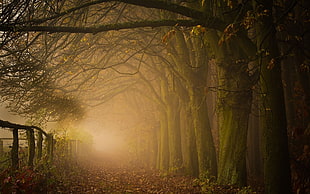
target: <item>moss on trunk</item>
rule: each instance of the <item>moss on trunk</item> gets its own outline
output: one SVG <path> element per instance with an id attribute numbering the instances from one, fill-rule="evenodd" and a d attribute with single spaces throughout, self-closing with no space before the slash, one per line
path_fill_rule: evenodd
<path id="1" fill-rule="evenodd" d="M 196 139 L 196 143 L 198 156 L 198 160 L 199 172 L 200 176 L 216 176 L 217 170 L 217 166 L 215 149 L 212 135 L 209 121 L 204 89 L 202 88 L 190 88 L 190 98 L 191 112 L 193 116 L 193 125 Z"/>
<path id="2" fill-rule="evenodd" d="M 167 105 L 168 126 L 169 147 L 170 158 L 169 163 L 169 171 L 172 172 L 179 172 L 181 171 L 183 166 L 183 162 L 181 146 L 181 141 L 180 120 L 180 112 L 179 101 L 178 97 L 173 94 L 171 94 L 170 96 L 169 94 L 169 99 Z"/>

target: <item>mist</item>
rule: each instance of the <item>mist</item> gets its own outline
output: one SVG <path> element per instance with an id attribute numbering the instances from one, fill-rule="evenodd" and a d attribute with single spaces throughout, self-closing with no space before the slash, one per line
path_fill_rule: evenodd
<path id="1" fill-rule="evenodd" d="M 310 103 L 309 26 L 308 1 L 257 1 L 223 0 L 212 1 L 166 0 L 115 0 L 94 1 L 57 0 L 49 1 L 27 0 L 5 0 L 0 2 L 0 193 L 268 193 L 309 193 L 310 153 Z"/>

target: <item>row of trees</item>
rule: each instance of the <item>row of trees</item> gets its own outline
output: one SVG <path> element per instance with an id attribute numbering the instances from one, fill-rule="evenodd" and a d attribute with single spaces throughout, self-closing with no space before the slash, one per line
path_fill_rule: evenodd
<path id="1" fill-rule="evenodd" d="M 309 126 L 309 45 L 307 1 L 264 0 L 258 1 L 216 0 L 187 1 L 175 0 L 128 0 L 114 1 L 104 0 L 80 2 L 76 1 L 38 1 L 34 0 L 16 1 L 2 2 L 1 25 L 1 99 L 17 112 L 35 114 L 43 110 L 47 116 L 64 113 L 82 114 L 82 107 L 73 96 L 77 96 L 89 105 L 98 105 L 120 94 L 128 101 L 137 102 L 133 95 L 140 95 L 138 115 L 142 115 L 141 108 L 152 110 L 149 117 L 153 124 L 147 137 L 152 160 L 148 162 L 162 171 L 171 172 L 187 172 L 195 176 L 215 176 L 220 184 L 246 185 L 247 178 L 246 159 L 248 130 L 253 121 L 249 121 L 250 115 L 258 114 L 252 120 L 258 123 L 252 130 L 259 130 L 262 134 L 262 146 L 255 148 L 257 155 L 262 148 L 264 157 L 264 177 L 266 193 L 289 193 L 291 189 L 291 176 L 287 134 L 293 134 L 292 139 L 303 137 L 301 143 L 291 145 L 291 156 L 295 158 L 307 154 L 307 150 L 298 154 L 293 151 L 297 148 L 305 149 L 307 137 L 306 130 Z M 302 183 L 303 175 L 298 174 L 298 181 L 294 181 L 294 190 L 306 188 L 306 183 Z M 298 172 L 299 166 L 294 166 L 292 172 Z M 135 108 L 138 103 L 131 103 Z"/>

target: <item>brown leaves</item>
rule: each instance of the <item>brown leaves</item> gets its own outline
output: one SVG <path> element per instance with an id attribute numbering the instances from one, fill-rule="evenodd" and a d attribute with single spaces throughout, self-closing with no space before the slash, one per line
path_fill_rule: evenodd
<path id="1" fill-rule="evenodd" d="M 225 42 L 229 41 L 233 36 L 237 36 L 236 35 L 239 30 L 236 26 L 235 24 L 230 24 L 224 29 L 223 34 L 220 39 L 218 43 L 219 47 L 220 46 Z"/>
<path id="2" fill-rule="evenodd" d="M 274 68 L 276 61 L 273 57 L 269 62 L 267 66 L 268 71 L 269 70 L 272 70 Z"/>
<path id="3" fill-rule="evenodd" d="M 175 34 L 177 32 L 175 30 L 171 30 L 167 32 L 162 38 L 162 42 L 166 44 Z"/>
<path id="4" fill-rule="evenodd" d="M 158 171 L 152 170 L 146 170 L 142 168 L 132 167 L 134 168 L 111 166 L 111 164 L 90 164 L 90 162 L 82 166 L 79 165 L 80 170 L 74 173 L 67 173 L 63 178 L 63 184 L 58 187 L 58 192 L 63 193 L 200 193 L 200 188 L 193 186 L 192 181 L 194 179 L 183 176 L 162 176 Z"/>
<path id="5" fill-rule="evenodd" d="M 247 11 L 246 15 L 245 15 L 241 24 L 246 30 L 247 30 L 253 27 L 256 20 L 255 15 L 253 12 L 254 11 Z"/>
<path id="6" fill-rule="evenodd" d="M 196 35 L 197 36 L 206 32 L 206 28 L 200 25 L 196 25 L 198 26 L 194 26 L 191 31 L 192 36 L 193 35 Z"/>

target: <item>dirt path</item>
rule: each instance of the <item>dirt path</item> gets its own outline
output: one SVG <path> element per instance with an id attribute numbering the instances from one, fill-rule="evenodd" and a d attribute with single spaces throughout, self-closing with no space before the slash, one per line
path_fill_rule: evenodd
<path id="1" fill-rule="evenodd" d="M 62 179 L 55 189 L 55 193 L 121 193 L 180 193 L 184 194 L 189 193 L 200 193 L 200 188 L 196 186 L 193 186 L 193 179 L 188 177 L 180 176 L 162 176 L 157 171 L 141 169 L 137 168 L 121 167 L 111 164 L 107 164 L 96 162 L 90 162 L 77 166 L 74 171 L 64 172 Z"/>
<path id="2" fill-rule="evenodd" d="M 78 194 L 89 193 L 93 194 L 106 193 L 132 193 L 181 194 L 194 194 L 203 193 L 226 194 L 244 193 L 251 194 L 259 194 L 264 192 L 255 192 L 248 188 L 241 189 L 230 185 L 218 185 L 215 183 L 207 180 L 203 181 L 189 177 L 178 175 L 170 175 L 162 176 L 157 170 L 153 170 L 137 167 L 132 167 L 132 165 L 124 165 L 127 159 L 121 158 L 110 160 L 103 158 L 96 159 L 95 157 L 88 160 L 74 164 L 62 163 L 69 166 L 58 166 L 59 175 L 57 179 L 58 181 L 52 189 L 53 193 L 67 193 Z M 125 161 L 124 163 L 120 163 L 120 161 Z"/>

